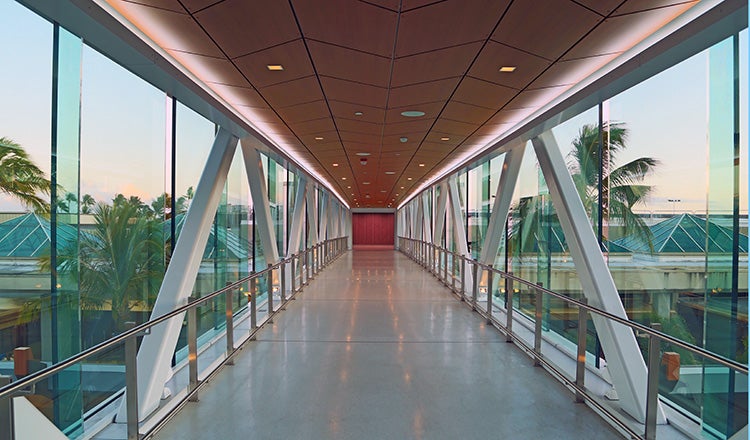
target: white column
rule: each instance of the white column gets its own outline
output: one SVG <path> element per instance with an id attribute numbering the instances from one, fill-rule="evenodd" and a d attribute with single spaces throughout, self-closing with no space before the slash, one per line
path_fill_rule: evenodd
<path id="1" fill-rule="evenodd" d="M 185 304 L 193 289 L 216 210 L 218 206 L 238 140 L 225 129 L 220 128 L 217 134 L 197 186 L 158 295 L 151 313 L 150 319 L 166 314 Z M 158 408 L 165 384 L 171 374 L 171 361 L 183 322 L 184 314 L 182 314 L 152 328 L 150 334 L 144 336 L 137 357 L 139 420 L 143 420 L 148 415 Z M 116 421 L 124 423 L 127 417 L 125 405 L 121 404 Z"/>
<path id="2" fill-rule="evenodd" d="M 312 182 L 308 182 L 306 200 L 307 218 L 309 227 L 308 232 L 311 243 L 318 243 L 318 211 L 317 202 L 315 196 L 316 190 L 314 185 Z M 303 247 L 307 247 L 307 242 Z"/>
<path id="3" fill-rule="evenodd" d="M 440 193 L 438 197 L 436 210 L 435 211 L 435 228 L 433 232 L 434 236 L 433 243 L 439 246 L 442 241 L 445 222 L 447 204 L 448 194 L 448 186 L 445 182 L 441 182 L 438 186 L 440 189 Z"/>
<path id="4" fill-rule="evenodd" d="M 604 259 L 584 208 L 553 134 L 548 131 L 532 139 L 532 142 L 570 251 L 585 295 L 589 304 L 623 318 L 627 316 L 616 287 Z M 607 358 L 607 366 L 617 392 L 622 409 L 642 423 L 645 421 L 647 375 L 646 366 L 631 329 L 593 314 L 592 318 Z M 667 423 L 660 405 L 657 423 Z"/>
<path id="5" fill-rule="evenodd" d="M 418 240 L 424 240 L 425 229 L 424 228 L 424 207 L 422 203 L 422 196 L 420 195 L 415 198 L 416 204 L 415 209 L 416 213 L 415 232 L 414 237 Z"/>
<path id="6" fill-rule="evenodd" d="M 262 163 L 260 153 L 253 146 L 254 140 L 245 138 L 241 142 L 242 151 L 255 214 L 255 228 L 260 237 L 263 248 L 266 264 L 276 264 L 280 259 L 275 234 L 274 226 L 270 211 L 270 206 L 267 189 L 266 179 L 262 171 Z"/>
<path id="7" fill-rule="evenodd" d="M 424 232 L 422 240 L 429 242 L 433 236 L 431 228 L 432 220 L 430 215 L 429 204 L 429 194 L 426 190 L 420 197 L 423 223 L 423 228 Z"/>
<path id="8" fill-rule="evenodd" d="M 290 229 L 290 233 L 289 242 L 286 254 L 287 258 L 300 250 L 302 237 L 305 205 L 305 197 L 307 190 L 307 181 L 304 177 L 300 176 L 297 181 L 297 185 L 295 195 L 294 210 L 292 214 L 292 219 Z"/>
<path id="9" fill-rule="evenodd" d="M 319 229 L 318 236 L 321 241 L 325 239 L 331 232 L 329 230 L 330 206 L 331 202 L 328 198 L 327 194 L 324 192 L 319 194 L 320 199 L 321 197 L 320 211 L 316 211 L 319 218 Z"/>
<path id="10" fill-rule="evenodd" d="M 460 202 L 456 175 L 455 174 L 448 178 L 448 182 L 450 205 L 449 215 L 451 215 L 453 227 L 455 243 L 457 244 L 459 254 L 469 257 L 468 245 L 465 226 L 465 217 L 462 215 Z"/>
<path id="11" fill-rule="evenodd" d="M 482 263 L 488 265 L 494 264 L 502 240 L 504 236 L 506 223 L 510 206 L 518 177 L 524 153 L 525 143 L 523 143 L 505 153 L 504 161 L 489 222 L 485 240 L 482 246 L 482 251 L 479 260 Z"/>

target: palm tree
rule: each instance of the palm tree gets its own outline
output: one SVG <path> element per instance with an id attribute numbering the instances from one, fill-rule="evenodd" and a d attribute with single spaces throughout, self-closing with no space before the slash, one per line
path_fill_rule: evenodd
<path id="1" fill-rule="evenodd" d="M 84 194 L 81 199 L 81 214 L 92 214 L 92 209 L 96 204 L 96 200 L 89 194 Z"/>
<path id="2" fill-rule="evenodd" d="M 45 178 L 44 173 L 31 159 L 22 146 L 5 137 L 0 137 L 0 192 L 5 193 L 19 200 L 22 204 L 38 213 L 48 213 L 50 209 L 49 202 L 40 195 L 49 195 L 51 190 L 51 181 Z"/>
<path id="3" fill-rule="evenodd" d="M 582 126 L 577 137 L 572 142 L 573 149 L 568 156 L 568 166 L 579 194 L 589 217 L 595 224 L 598 220 L 598 206 L 601 201 L 604 215 L 621 220 L 625 236 L 633 234 L 652 246 L 652 236 L 643 219 L 633 212 L 634 207 L 643 202 L 653 190 L 652 186 L 643 184 L 645 177 L 654 171 L 659 162 L 651 157 L 641 157 L 616 167 L 616 156 L 627 147 L 628 130 L 623 123 L 613 122 L 604 125 L 604 139 L 603 148 L 599 148 L 600 137 L 598 127 L 592 124 L 586 124 Z M 598 190 L 600 151 L 601 150 L 603 168 L 601 177 L 602 185 L 601 198 Z"/>
<path id="4" fill-rule="evenodd" d="M 603 169 L 601 178 L 602 195 L 599 194 L 600 135 L 597 125 L 586 124 L 581 127 L 577 136 L 572 141 L 572 149 L 567 158 L 567 165 L 586 212 L 593 224 L 598 224 L 599 204 L 601 202 L 603 215 L 622 221 L 623 235 L 636 235 L 653 249 L 651 232 L 644 222 L 633 210 L 638 204 L 643 203 L 652 190 L 652 186 L 642 184 L 645 177 L 654 171 L 659 162 L 652 157 L 640 157 L 620 166 L 616 166 L 617 155 L 627 147 L 628 130 L 623 123 L 614 122 L 604 125 L 604 143 L 601 149 Z M 547 194 L 522 199 L 513 209 L 514 215 L 512 233 L 521 241 L 516 244 L 520 252 L 533 252 L 535 247 L 542 248 L 545 243 L 549 246 L 552 227 L 559 224 Z M 542 229 L 549 232 L 543 237 Z M 607 241 L 608 237 L 603 235 L 603 241 Z M 546 247 L 546 251 L 555 251 Z"/>
<path id="5" fill-rule="evenodd" d="M 124 325 L 129 319 L 130 312 L 134 307 L 148 302 L 156 295 L 159 283 L 152 280 L 163 275 L 162 245 L 157 236 L 161 227 L 159 222 L 152 219 L 145 218 L 139 214 L 139 206 L 131 203 L 116 203 L 111 206 L 100 202 L 93 209 L 95 224 L 94 229 L 81 234 L 77 250 L 63 251 L 58 257 L 58 271 L 80 280 L 81 308 L 85 310 L 99 310 L 110 304 L 115 330 L 119 331 L 124 330 Z M 43 266 L 50 263 L 43 260 Z"/>

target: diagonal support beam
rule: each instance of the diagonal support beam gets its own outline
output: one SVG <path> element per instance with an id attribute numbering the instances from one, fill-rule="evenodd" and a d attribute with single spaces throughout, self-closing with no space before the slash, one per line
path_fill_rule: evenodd
<path id="1" fill-rule="evenodd" d="M 308 182 L 308 185 L 306 199 L 306 206 L 308 225 L 309 225 L 308 229 L 309 239 L 311 243 L 318 243 L 318 206 L 316 198 L 316 190 L 313 182 Z M 308 243 L 305 243 L 304 247 L 308 247 Z"/>
<path id="2" fill-rule="evenodd" d="M 427 241 L 431 240 L 433 236 L 431 228 L 432 219 L 430 218 L 429 199 L 429 192 L 425 191 L 421 197 L 421 207 L 423 223 L 423 230 L 424 232 L 423 236 L 420 236 L 420 239 Z"/>
<path id="3" fill-rule="evenodd" d="M 238 140 L 225 129 L 220 128 L 216 136 L 196 189 L 163 281 L 152 311 L 150 319 L 160 316 L 186 304 L 194 285 L 216 210 L 221 197 Z M 137 357 L 137 365 L 139 412 L 139 421 L 143 419 L 158 408 L 165 384 L 171 374 L 171 360 L 176 347 L 185 314 L 153 327 L 151 333 L 143 338 Z M 116 420 L 125 422 L 127 415 L 124 403 L 120 408 Z"/>
<path id="4" fill-rule="evenodd" d="M 434 236 L 433 240 L 433 244 L 438 245 L 442 242 L 445 225 L 446 213 L 448 194 L 448 186 L 445 182 L 441 182 L 437 187 L 440 188 L 440 193 L 438 196 L 437 204 L 435 212 L 435 228 L 433 232 Z"/>
<path id="5" fill-rule="evenodd" d="M 294 210 L 292 214 L 292 220 L 290 228 L 290 235 L 286 255 L 288 257 L 300 250 L 301 246 L 301 241 L 304 217 L 303 216 L 305 208 L 305 196 L 307 192 L 307 181 L 304 177 L 300 176 L 297 181 L 297 184 L 295 194 Z"/>
<path id="6" fill-rule="evenodd" d="M 553 134 L 548 131 L 532 139 L 532 143 L 572 256 L 585 295 L 590 305 L 597 307 L 623 318 L 627 316 L 616 287 L 602 254 L 592 229 L 587 215 Z M 645 421 L 646 401 L 647 369 L 632 330 L 592 313 L 592 318 L 607 358 L 607 365 L 620 401 L 622 409 L 642 423 Z M 659 407 L 658 423 L 666 423 L 663 410 Z"/>
<path id="7" fill-rule="evenodd" d="M 243 138 L 241 145 L 251 196 L 253 203 L 255 215 L 255 222 L 256 230 L 260 237 L 263 248 L 266 264 L 276 264 L 280 259 L 275 234 L 275 229 L 271 215 L 265 176 L 263 176 L 261 156 L 259 151 L 253 145 L 255 139 L 249 138 Z"/>
<path id="8" fill-rule="evenodd" d="M 469 258 L 468 244 L 465 232 L 465 219 L 461 212 L 461 207 L 459 195 L 457 179 L 455 174 L 448 178 L 448 184 L 450 204 L 450 208 L 449 212 L 452 220 L 455 243 L 457 245 L 459 254 Z"/>
<path id="9" fill-rule="evenodd" d="M 417 220 L 415 226 L 415 238 L 419 240 L 425 240 L 424 217 L 424 207 L 422 201 L 422 197 L 420 196 L 415 199 L 416 203 L 415 209 L 416 213 L 416 218 Z"/>
<path id="10" fill-rule="evenodd" d="M 501 243 L 504 236 L 505 226 L 508 216 L 509 210 L 519 173 L 524 152 L 525 142 L 509 150 L 505 155 L 504 161 L 489 222 L 485 240 L 483 244 L 479 261 L 483 264 L 489 265 L 494 263 Z"/>

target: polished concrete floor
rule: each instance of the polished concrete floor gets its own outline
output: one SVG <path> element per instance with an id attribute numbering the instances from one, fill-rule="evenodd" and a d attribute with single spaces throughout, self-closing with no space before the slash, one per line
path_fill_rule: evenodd
<path id="1" fill-rule="evenodd" d="M 419 266 L 395 251 L 357 250 L 347 253 L 319 274 L 301 294 L 236 357 L 236 365 L 225 368 L 201 393 L 200 402 L 188 404 L 155 438 L 164 439 L 536 439 L 540 438 L 575 439 L 618 438 L 618 434 L 586 406 L 573 403 L 573 395 L 542 369 L 532 367 L 530 359 L 461 303 Z"/>

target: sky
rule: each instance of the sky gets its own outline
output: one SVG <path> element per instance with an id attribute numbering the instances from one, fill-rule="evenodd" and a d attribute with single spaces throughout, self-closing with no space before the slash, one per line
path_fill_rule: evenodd
<path id="1" fill-rule="evenodd" d="M 164 94 L 92 49 L 84 46 L 82 59 L 81 122 L 81 194 L 90 194 L 99 200 L 109 200 L 117 193 L 140 196 L 147 203 L 168 189 L 168 183 L 165 130 L 167 102 Z M 712 197 L 721 199 L 711 209 L 730 209 L 731 203 L 716 195 L 718 184 L 707 181 L 707 135 L 708 57 L 705 51 L 611 99 L 608 104 L 610 120 L 624 122 L 631 132 L 628 147 L 618 159 L 619 164 L 641 156 L 651 156 L 661 161 L 655 174 L 648 177 L 647 183 L 656 187 L 647 205 L 638 208 L 644 212 L 667 212 L 674 210 L 700 213 L 706 210 L 706 195 L 710 188 Z M 0 58 L 13 61 L 14 69 L 0 69 L 0 102 L 13 104 L 0 106 L 0 136 L 8 136 L 23 145 L 42 169 L 49 173 L 52 25 L 11 0 L 0 1 Z M 177 191 L 181 194 L 196 184 L 213 139 L 213 124 L 180 104 L 178 111 L 178 152 Z M 569 150 L 571 141 L 584 123 L 596 123 L 597 109 L 591 109 L 552 130 L 565 156 Z M 519 196 L 536 194 L 538 177 L 532 150 L 527 148 L 518 188 Z M 742 124 L 742 211 L 747 212 L 747 114 L 742 114 Z M 230 203 L 241 203 L 248 198 L 241 180 L 244 176 L 236 162 L 230 175 Z M 747 31 L 743 31 L 741 41 L 741 76 L 743 109 L 747 109 Z M 18 202 L 0 194 L 0 211 L 13 211 L 22 209 Z M 668 199 L 681 200 L 671 204 Z"/>

